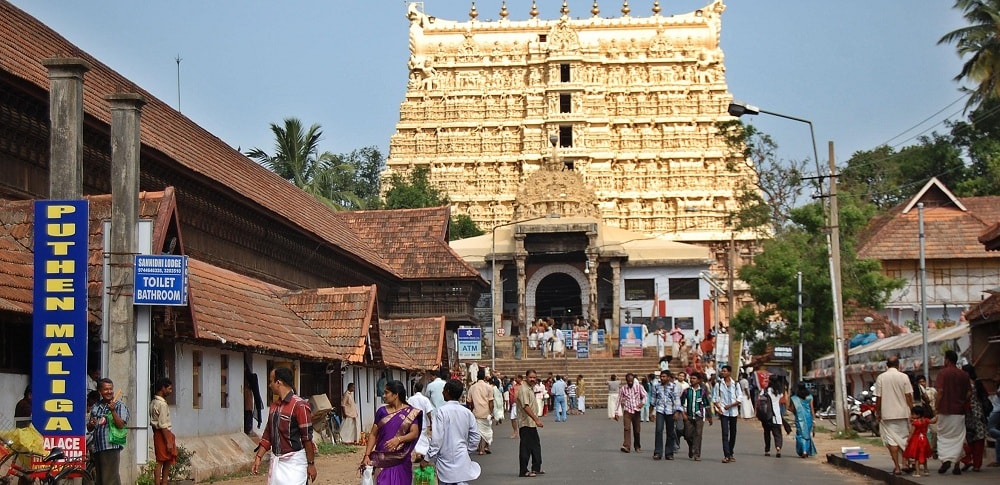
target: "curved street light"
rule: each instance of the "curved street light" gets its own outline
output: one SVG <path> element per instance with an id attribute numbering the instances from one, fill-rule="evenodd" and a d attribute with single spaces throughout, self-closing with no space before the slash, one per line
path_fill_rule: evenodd
<path id="1" fill-rule="evenodd" d="M 827 222 L 828 229 L 826 233 L 829 259 L 834 317 L 835 343 L 835 397 L 837 413 L 837 418 L 836 422 L 838 430 L 845 430 L 847 421 L 845 413 L 846 407 L 846 385 L 843 325 L 839 275 L 839 258 L 835 258 L 835 251 L 839 252 L 839 235 L 835 223 Z M 735 117 L 740 117 L 744 115 L 756 115 L 762 113 L 804 123 L 809 126 L 812 144 L 817 171 L 817 175 L 822 178 L 812 121 L 801 118 L 761 109 L 743 102 L 734 101 L 729 104 L 727 113 Z M 836 202 L 833 182 L 831 182 L 831 200 L 829 217 L 831 221 L 836 221 Z M 832 156 L 830 172 L 831 180 L 834 175 Z"/>

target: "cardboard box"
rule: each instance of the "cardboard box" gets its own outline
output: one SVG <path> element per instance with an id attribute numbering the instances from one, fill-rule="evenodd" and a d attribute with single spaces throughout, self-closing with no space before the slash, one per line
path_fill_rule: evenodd
<path id="1" fill-rule="evenodd" d="M 309 402 L 313 413 L 324 411 L 328 411 L 332 410 L 332 406 L 330 401 L 326 394 L 320 394 L 318 395 L 314 395 L 309 398 Z"/>

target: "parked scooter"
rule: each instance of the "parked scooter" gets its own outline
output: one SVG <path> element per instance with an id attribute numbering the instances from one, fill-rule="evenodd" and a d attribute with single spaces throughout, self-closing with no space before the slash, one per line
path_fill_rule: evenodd
<path id="1" fill-rule="evenodd" d="M 874 436 L 879 436 L 879 426 L 876 414 L 877 399 L 874 395 L 874 388 L 862 392 L 860 400 L 852 397 L 848 397 L 850 416 L 850 422 L 853 429 L 858 432 L 871 431 Z"/>

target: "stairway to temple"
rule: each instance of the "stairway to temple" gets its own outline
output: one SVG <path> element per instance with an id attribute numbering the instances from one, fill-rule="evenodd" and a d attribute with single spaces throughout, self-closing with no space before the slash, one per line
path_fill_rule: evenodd
<path id="1" fill-rule="evenodd" d="M 589 358 L 579 359 L 568 351 L 565 357 L 548 358 L 542 359 L 538 351 L 530 351 L 520 360 L 512 358 L 511 352 L 501 352 L 498 345 L 496 368 L 502 375 L 511 376 L 515 374 L 522 374 L 529 369 L 534 369 L 541 380 L 547 379 L 549 371 L 554 375 L 561 375 L 566 379 L 577 380 L 577 376 L 583 375 L 587 391 L 586 408 L 607 408 L 607 387 L 606 382 L 613 373 L 619 381 L 624 381 L 625 374 L 631 372 L 639 377 L 659 371 L 659 359 L 654 348 L 645 348 L 643 357 L 624 357 L 612 356 L 610 351 L 592 354 Z M 488 358 L 477 360 L 477 366 L 491 366 L 490 351 L 488 347 L 484 349 L 483 356 Z M 681 370 L 679 359 L 675 359 L 669 367 L 673 373 Z"/>

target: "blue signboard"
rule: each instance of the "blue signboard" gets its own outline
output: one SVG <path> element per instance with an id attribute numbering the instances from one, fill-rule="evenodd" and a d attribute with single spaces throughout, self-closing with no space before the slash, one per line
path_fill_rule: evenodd
<path id="1" fill-rule="evenodd" d="M 458 330 L 458 358 L 461 360 L 476 360 L 481 359 L 481 350 L 482 330 L 478 327 L 460 327 Z"/>
<path id="2" fill-rule="evenodd" d="M 62 447 L 69 461 L 83 460 L 86 449 L 86 386 L 88 315 L 88 263 L 89 207 L 86 200 L 60 201 L 47 200 L 34 202 L 34 258 L 33 263 L 34 285 L 33 292 L 32 423 L 42 435 L 44 448 Z"/>
<path id="3" fill-rule="evenodd" d="M 188 291 L 188 265 L 187 256 L 163 255 L 136 255 L 134 263 L 135 289 L 134 298 L 134 305 L 145 305 L 182 306 L 187 305 Z"/>

